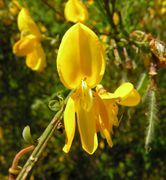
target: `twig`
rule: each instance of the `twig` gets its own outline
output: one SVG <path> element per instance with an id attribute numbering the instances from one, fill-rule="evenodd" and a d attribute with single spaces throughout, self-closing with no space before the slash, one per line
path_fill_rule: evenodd
<path id="1" fill-rule="evenodd" d="M 123 47 L 123 53 L 125 57 L 125 66 L 127 70 L 129 70 L 130 73 L 131 71 L 133 68 L 133 67 L 130 57 L 129 58 L 128 53 L 125 47 Z"/>
<path id="2" fill-rule="evenodd" d="M 25 180 L 28 175 L 32 169 L 35 164 L 38 160 L 41 154 L 45 148 L 50 138 L 52 137 L 53 133 L 57 127 L 58 127 L 64 111 L 66 103 L 68 99 L 71 95 L 73 92 L 72 90 L 67 97 L 64 104 L 61 108 L 56 114 L 53 118 L 52 120 L 43 133 L 39 139 L 39 141 L 38 145 L 37 145 L 29 158 L 20 172 L 17 178 L 17 180 Z"/>
<path id="3" fill-rule="evenodd" d="M 147 129 L 145 142 L 145 146 L 146 152 L 149 152 L 151 150 L 151 146 L 154 136 L 155 132 L 155 128 L 158 117 L 157 116 L 157 98 L 156 100 L 157 84 L 156 78 L 157 72 L 157 66 L 155 58 L 152 58 L 149 69 L 150 82 L 149 91 L 148 89 L 149 99 L 149 105 L 148 120 L 148 124 L 149 122 Z"/>
<path id="4" fill-rule="evenodd" d="M 152 90 L 156 90 L 157 86 L 156 78 L 157 72 L 157 64 L 152 61 L 151 61 L 149 70 L 150 82 L 150 87 L 148 87 Z"/>
<path id="5" fill-rule="evenodd" d="M 115 31 L 115 33 L 118 33 L 116 25 L 114 23 L 113 18 L 113 14 L 115 10 L 115 6 L 116 0 L 112 0 L 111 5 L 112 3 L 112 12 L 110 11 L 109 4 L 109 0 L 104 0 L 104 3 L 105 9 L 109 19 L 109 22 L 111 26 Z"/>
<path id="6" fill-rule="evenodd" d="M 60 12 L 53 7 L 47 2 L 49 1 L 42 0 L 42 2 L 55 12 L 57 14 L 64 20 L 65 19 L 62 13 L 61 15 L 61 12 Z"/>
<path id="7" fill-rule="evenodd" d="M 12 165 L 10 169 L 9 170 L 9 180 L 14 180 L 19 173 L 20 170 L 18 166 L 18 163 L 20 159 L 24 154 L 33 150 L 34 149 L 34 145 L 30 146 L 21 150 L 21 151 L 17 153 L 12 163 Z"/>

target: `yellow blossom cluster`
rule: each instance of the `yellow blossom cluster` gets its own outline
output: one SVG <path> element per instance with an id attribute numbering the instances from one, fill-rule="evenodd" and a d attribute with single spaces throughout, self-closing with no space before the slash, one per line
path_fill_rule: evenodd
<path id="1" fill-rule="evenodd" d="M 42 36 L 37 26 L 31 17 L 27 9 L 23 7 L 19 13 L 17 23 L 18 23 L 18 27 L 21 33 L 21 37 L 19 41 L 14 44 L 13 49 L 13 53 L 19 56 L 26 56 L 26 65 L 31 69 L 35 71 L 43 71 L 46 66 L 46 61 L 45 54 L 44 52 L 41 44 Z"/>

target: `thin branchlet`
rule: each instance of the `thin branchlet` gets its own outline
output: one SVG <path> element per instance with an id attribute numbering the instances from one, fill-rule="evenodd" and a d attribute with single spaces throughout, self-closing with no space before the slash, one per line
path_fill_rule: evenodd
<path id="1" fill-rule="evenodd" d="M 146 151 L 149 152 L 151 150 L 151 146 L 155 133 L 155 128 L 157 120 L 157 109 L 156 94 L 156 90 L 149 90 L 149 108 L 148 112 L 149 110 L 148 115 L 148 125 L 146 133 L 145 146 Z"/>

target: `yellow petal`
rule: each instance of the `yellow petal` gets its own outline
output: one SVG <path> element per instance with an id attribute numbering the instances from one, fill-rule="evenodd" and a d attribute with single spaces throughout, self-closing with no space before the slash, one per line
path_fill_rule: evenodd
<path id="1" fill-rule="evenodd" d="M 98 95 L 99 95 L 101 99 L 105 100 L 109 100 L 109 103 L 112 99 L 112 102 L 115 102 L 116 99 L 119 99 L 119 94 L 118 97 L 115 93 L 111 93 L 107 92 L 101 84 L 98 84 L 96 87 L 96 91 Z"/>
<path id="2" fill-rule="evenodd" d="M 27 54 L 32 52 L 36 47 L 36 45 L 38 42 L 35 36 L 33 35 L 29 35 L 25 37 L 20 40 L 14 44 L 13 49 L 13 53 L 19 56 L 26 56 Z"/>
<path id="3" fill-rule="evenodd" d="M 28 54 L 26 58 L 26 65 L 31 69 L 35 71 L 43 71 L 46 66 L 46 63 L 45 54 L 41 45 L 40 46 L 40 42 L 35 49 L 35 50 L 32 51 L 32 53 Z"/>
<path id="4" fill-rule="evenodd" d="M 117 116 L 118 110 L 118 106 L 116 104 L 116 100 L 117 100 L 121 99 L 115 95 L 116 94 L 106 92 L 106 91 L 103 87 L 102 85 L 97 85 L 96 90 L 97 93 L 102 100 L 104 104 L 105 108 L 107 112 L 110 124 L 111 124 L 110 127 L 112 127 L 112 124 L 116 126 L 120 125 L 119 124 Z M 111 128 L 108 129 L 111 130 Z"/>
<path id="5" fill-rule="evenodd" d="M 101 126 L 102 132 L 106 139 L 109 146 L 112 147 L 113 145 L 113 144 L 110 134 L 109 130 L 103 125 L 101 121 L 99 122 L 101 122 Z"/>
<path id="6" fill-rule="evenodd" d="M 77 119 L 78 127 L 80 135 L 82 146 L 84 150 L 90 154 L 93 154 L 97 148 L 98 147 L 98 143 L 96 129 L 96 121 L 95 119 L 93 105 L 92 108 L 91 107 L 90 111 L 87 111 L 80 106 L 80 103 L 78 99 L 77 106 Z"/>
<path id="7" fill-rule="evenodd" d="M 112 99 L 112 103 L 113 102 L 118 99 L 119 99 L 119 95 L 118 95 L 114 93 L 104 92 L 106 93 L 100 94 L 99 95 L 102 99 L 111 101 Z"/>
<path id="8" fill-rule="evenodd" d="M 115 102 L 106 100 L 103 100 L 105 106 L 108 114 L 110 123 L 115 126 L 118 126 L 119 124 L 118 118 L 117 117 L 118 111 L 118 107 Z"/>
<path id="9" fill-rule="evenodd" d="M 139 105 L 139 103 L 141 99 L 141 98 L 137 90 L 133 89 L 127 97 L 123 99 L 118 101 L 118 105 L 119 104 L 126 106 L 136 106 L 138 103 Z"/>
<path id="10" fill-rule="evenodd" d="M 82 3 L 78 0 L 70 0 L 66 3 L 64 13 L 65 14 L 65 18 L 69 21 L 76 23 L 77 22 L 81 22 L 85 21 L 88 17 L 88 12 L 86 8 L 83 3 Z"/>
<path id="11" fill-rule="evenodd" d="M 31 17 L 29 12 L 26 8 L 22 8 L 18 16 L 17 23 L 18 23 L 18 27 L 20 31 L 32 34 L 34 34 L 36 37 L 41 38 L 41 34 L 37 26 Z"/>
<path id="12" fill-rule="evenodd" d="M 76 23 L 78 24 L 72 26 L 65 34 L 60 45 L 58 54 L 57 59 L 57 67 L 60 78 L 63 84 L 70 89 L 74 89 L 78 87 L 81 83 L 82 79 L 86 81 L 88 86 L 91 88 L 97 85 L 101 80 L 105 70 L 105 64 L 104 53 L 101 45 L 97 37 L 94 32 L 84 25 L 80 23 Z"/>
<path id="13" fill-rule="evenodd" d="M 108 115 L 107 110 L 102 99 L 96 94 L 95 95 L 95 108 L 97 113 L 101 118 L 101 119 L 103 122 L 105 127 L 108 127 L 106 128 L 111 130 L 112 126 L 109 121 L 109 119 Z"/>
<path id="14" fill-rule="evenodd" d="M 112 125 L 113 125 L 112 121 L 110 121 L 106 107 L 102 99 L 100 99 L 100 98 L 96 93 L 95 96 L 95 110 L 97 113 L 98 118 L 96 119 L 97 123 L 98 128 L 99 126 L 100 131 L 102 134 L 106 139 L 109 146 L 112 147 L 113 144 L 112 141 L 110 134 L 110 133 L 112 130 Z"/>
<path id="15" fill-rule="evenodd" d="M 133 106 L 137 105 L 140 101 L 140 96 L 138 92 L 136 91 L 138 90 L 135 90 L 132 84 L 127 82 L 128 83 L 124 83 L 118 88 L 117 88 L 114 94 L 115 96 L 119 96 L 120 98 L 121 99 L 117 100 L 117 103 L 125 106 Z"/>
<path id="16" fill-rule="evenodd" d="M 73 101 L 72 97 L 70 97 L 67 102 L 67 103 L 64 113 L 64 124 L 65 130 L 67 137 L 67 141 L 64 147 L 63 146 L 63 151 L 67 153 L 69 152 L 74 136 L 75 132 L 75 125 L 76 127 L 75 118 L 75 108 L 74 99 Z"/>
<path id="17" fill-rule="evenodd" d="M 93 95 L 92 90 L 88 87 L 86 82 L 84 81 L 82 81 L 80 92 L 80 104 L 82 107 L 84 109 L 88 111 L 92 108 L 93 102 Z"/>
<path id="18" fill-rule="evenodd" d="M 114 93 L 114 97 L 115 96 L 122 98 L 122 99 L 127 97 L 132 91 L 134 88 L 132 84 L 128 82 L 126 83 L 124 83 L 118 87 Z"/>

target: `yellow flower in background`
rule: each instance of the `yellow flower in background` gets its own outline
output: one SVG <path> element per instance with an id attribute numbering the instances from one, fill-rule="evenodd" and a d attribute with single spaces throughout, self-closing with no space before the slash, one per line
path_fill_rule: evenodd
<path id="1" fill-rule="evenodd" d="M 64 124 L 67 137 L 67 141 L 63 149 L 65 153 L 69 152 L 75 133 L 76 123 L 77 122 L 83 149 L 90 154 L 94 153 L 98 146 L 97 133 L 99 131 L 103 134 L 110 146 L 112 146 L 112 142 L 108 131 L 109 127 L 109 122 L 107 113 L 104 104 L 99 96 L 92 90 L 101 80 L 103 76 L 105 69 L 105 63 L 104 52 L 102 46 L 94 32 L 84 25 L 80 23 L 78 23 L 71 27 L 65 34 L 61 42 L 57 58 L 57 67 L 60 78 L 62 82 L 67 88 L 75 90 L 74 94 L 69 98 L 64 113 Z"/>
<path id="2" fill-rule="evenodd" d="M 9 4 L 9 11 L 12 15 L 16 15 L 21 9 L 22 8 L 18 1 L 16 0 L 12 0 Z"/>
<path id="3" fill-rule="evenodd" d="M 46 63 L 45 54 L 42 47 L 41 43 L 41 39 L 42 37 L 40 32 L 37 26 L 31 17 L 27 9 L 23 8 L 22 8 L 18 16 L 17 23 L 18 23 L 18 27 L 21 33 L 21 37 L 19 41 L 14 44 L 13 49 L 13 53 L 19 56 L 26 56 L 26 65 L 31 69 L 35 71 L 44 71 L 42 70 L 46 67 Z"/>
<path id="4" fill-rule="evenodd" d="M 120 18 L 118 12 L 114 12 L 113 14 L 113 18 L 112 16 L 114 24 L 117 26 L 119 24 L 120 20 Z"/>
<path id="5" fill-rule="evenodd" d="M 87 3 L 90 5 L 94 4 L 94 0 L 87 0 Z"/>
<path id="6" fill-rule="evenodd" d="M 0 0 L 0 8 L 1 10 L 4 6 L 4 1 L 2 0 Z"/>
<path id="7" fill-rule="evenodd" d="M 69 21 L 76 23 L 77 22 L 84 22 L 88 17 L 88 12 L 86 8 L 82 2 L 79 1 L 81 0 L 68 0 L 68 2 L 66 3 L 64 12 L 66 20 Z"/>
<path id="8" fill-rule="evenodd" d="M 165 14 L 166 12 L 166 0 L 163 0 L 161 3 L 161 14 Z"/>

